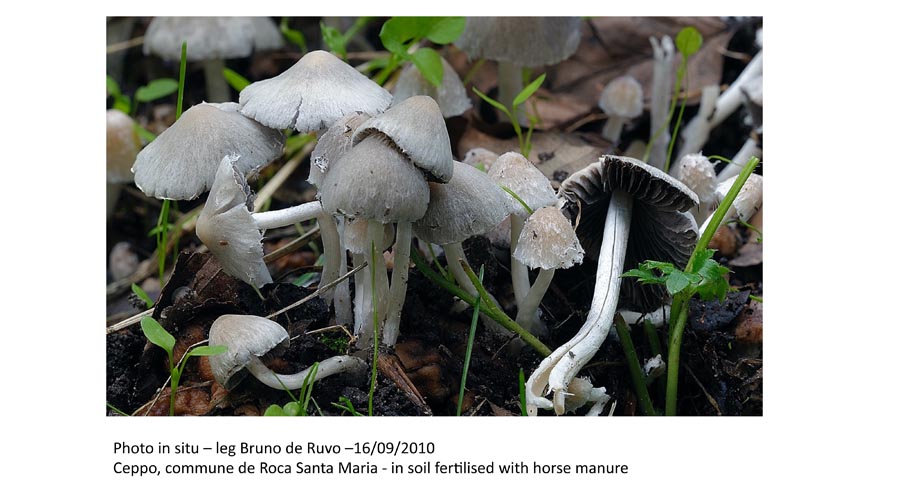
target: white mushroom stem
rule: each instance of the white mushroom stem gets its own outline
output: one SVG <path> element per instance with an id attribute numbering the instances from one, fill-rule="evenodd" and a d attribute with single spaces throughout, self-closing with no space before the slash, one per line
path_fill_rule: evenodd
<path id="1" fill-rule="evenodd" d="M 327 215 L 324 211 L 319 201 L 313 201 L 291 207 L 272 211 L 253 213 L 253 217 L 256 224 L 259 229 L 268 229 L 289 226 L 305 221 L 317 218 L 321 215 Z"/>
<path id="2" fill-rule="evenodd" d="M 664 36 L 660 42 L 654 37 L 650 38 L 654 56 L 654 60 L 651 105 L 651 136 L 655 136 L 649 155 L 649 163 L 657 168 L 662 169 L 665 163 L 667 148 L 671 137 L 666 123 L 673 90 L 673 67 L 675 47 L 670 36 Z"/>
<path id="3" fill-rule="evenodd" d="M 498 62 L 498 101 L 511 110 L 514 99 L 523 90 L 522 67 L 512 64 L 504 62 Z M 524 125 L 528 123 L 523 103 L 514 115 L 517 117 L 519 124 Z M 506 118 L 502 114 L 500 118 Z"/>
<path id="4" fill-rule="evenodd" d="M 731 162 L 717 175 L 716 180 L 720 183 L 739 174 L 747 162 L 752 157 L 760 157 L 762 153 L 758 147 L 757 142 L 752 138 L 748 138 L 737 154 L 733 157 Z"/>
<path id="5" fill-rule="evenodd" d="M 716 127 L 735 111 L 742 104 L 742 99 L 741 88 L 752 79 L 762 75 L 763 65 L 763 57 L 761 49 L 747 65 L 735 81 L 722 94 L 717 100 L 714 114 L 710 121 L 710 125 L 712 128 Z"/>
<path id="6" fill-rule="evenodd" d="M 349 284 L 349 280 L 344 280 L 336 286 L 333 299 L 335 310 L 335 319 L 338 324 L 350 325 L 354 323 L 351 301 L 351 297 Z M 344 227 L 345 223 L 342 218 L 338 229 L 340 242 L 340 256 L 338 274 L 339 277 L 347 273 L 348 268 L 347 255 L 344 243 Z"/>
<path id="7" fill-rule="evenodd" d="M 369 271 L 366 267 L 354 274 L 355 291 L 354 300 L 354 334 L 358 336 L 363 329 L 365 324 L 366 318 L 371 318 L 371 301 L 369 291 L 371 287 L 371 282 L 369 278 Z M 357 266 L 362 263 L 366 262 L 365 255 L 353 253 L 353 265 Z M 367 315 L 366 311 L 369 311 Z"/>
<path id="8" fill-rule="evenodd" d="M 572 345 L 550 372 L 549 379 L 549 388 L 553 395 L 553 404 L 556 414 L 565 413 L 565 399 L 569 383 L 581 369 L 599 349 L 606 337 L 612 324 L 618 302 L 632 213 L 632 196 L 616 189 L 613 193 L 609 206 L 604 229 L 603 240 L 598 258 L 598 268 L 594 294 L 589 315 L 581 330 L 585 332 L 580 341 Z"/>
<path id="9" fill-rule="evenodd" d="M 533 333 L 546 327 L 541 323 L 537 313 L 539 306 L 551 283 L 556 269 L 541 269 L 539 273 L 523 301 L 523 303 L 519 309 L 516 316 L 515 321 L 526 329 Z"/>
<path id="10" fill-rule="evenodd" d="M 527 266 L 513 257 L 521 233 L 524 226 L 525 217 L 517 214 L 510 214 L 510 269 L 513 288 L 517 306 L 520 310 L 522 308 L 526 297 L 531 287 Z"/>
<path id="11" fill-rule="evenodd" d="M 684 142 L 675 161 L 679 161 L 685 155 L 699 152 L 707 142 L 712 126 L 710 120 L 716 109 L 717 98 L 719 94 L 719 87 L 716 85 L 710 85 L 702 88 L 698 113 L 682 134 Z"/>
<path id="12" fill-rule="evenodd" d="M 395 345 L 399 333 L 399 329 L 402 311 L 406 296 L 409 266 L 409 256 L 412 237 L 412 222 L 401 222 L 396 223 L 396 239 L 394 247 L 394 263 L 391 277 L 389 302 L 383 337 L 385 345 Z"/>
<path id="13" fill-rule="evenodd" d="M 602 130 L 602 136 L 607 140 L 614 144 L 618 144 L 625 122 L 629 119 L 613 114 L 608 114 L 608 118 Z"/>
<path id="14" fill-rule="evenodd" d="M 461 243 L 452 243 L 443 246 L 447 262 L 448 267 L 457 283 L 468 293 L 474 297 L 479 297 L 478 292 L 470 280 L 460 264 L 460 260 L 467 262 Z"/>
<path id="15" fill-rule="evenodd" d="M 223 71 L 225 68 L 224 60 L 217 59 L 203 61 L 204 76 L 206 83 L 206 102 L 227 102 L 231 101 L 230 92 L 230 88 L 224 76 Z"/>
<path id="16" fill-rule="evenodd" d="M 336 222 L 333 216 L 323 213 L 317 216 L 321 236 L 325 250 L 325 260 L 321 275 L 320 286 L 332 283 L 342 275 L 341 270 L 341 254 L 341 241 Z M 321 295 L 326 302 L 333 302 L 336 293 L 334 288 L 326 291 Z M 337 313 L 338 305 L 335 301 L 336 316 L 341 316 Z"/>
<path id="17" fill-rule="evenodd" d="M 375 290 L 370 289 L 368 308 L 357 310 L 357 315 L 364 316 L 361 328 L 358 332 L 359 338 L 358 343 L 361 348 L 367 348 L 373 344 L 375 329 L 375 324 L 373 320 L 373 308 L 377 305 L 379 323 L 383 324 L 387 309 L 387 299 L 389 295 L 389 283 L 387 278 L 386 265 L 381 245 L 384 238 L 384 224 L 376 221 L 369 221 L 367 227 L 368 250 L 365 254 L 365 259 L 368 264 L 365 281 L 371 287 L 371 274 L 374 269 L 375 276 Z M 372 248 L 374 242 L 375 250 L 373 257 Z"/>
<path id="18" fill-rule="evenodd" d="M 311 371 L 311 367 L 297 373 L 288 375 L 277 374 L 270 370 L 258 357 L 253 357 L 246 367 L 250 373 L 265 385 L 274 389 L 282 390 L 286 388 L 290 390 L 301 389 Z M 362 371 L 366 370 L 366 364 L 362 359 L 350 356 L 336 356 L 324 360 L 320 362 L 314 379 L 310 379 L 310 382 L 330 376 L 353 371 Z"/>

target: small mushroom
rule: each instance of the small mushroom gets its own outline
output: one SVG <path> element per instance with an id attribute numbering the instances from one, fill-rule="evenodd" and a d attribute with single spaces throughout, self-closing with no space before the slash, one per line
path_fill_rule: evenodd
<path id="1" fill-rule="evenodd" d="M 258 316 L 240 315 L 223 315 L 216 319 L 210 328 L 209 337 L 210 346 L 224 345 L 228 348 L 226 353 L 209 357 L 209 362 L 216 381 L 230 391 L 236 387 L 248 372 L 264 384 L 274 389 L 300 389 L 309 376 L 311 368 L 289 375 L 276 374 L 265 365 L 264 359 L 276 355 L 289 346 L 290 339 L 284 328 L 276 322 Z M 365 362 L 359 358 L 348 356 L 335 356 L 319 362 L 316 376 L 308 381 L 314 381 L 330 376 L 348 372 L 363 372 L 366 367 Z"/>
<path id="2" fill-rule="evenodd" d="M 584 252 L 571 224 L 556 206 L 549 206 L 537 210 L 526 220 L 513 256 L 517 260 L 532 269 L 539 268 L 540 272 L 531 287 L 517 313 L 516 322 L 531 331 L 542 331 L 546 327 L 542 324 L 533 324 L 541 301 L 549 287 L 556 270 L 560 268 L 569 268 L 582 262 Z"/>
<path id="3" fill-rule="evenodd" d="M 106 127 L 107 145 L 106 149 L 107 167 L 107 219 L 112 215 L 123 185 L 132 182 L 134 178 L 130 170 L 141 147 L 141 143 L 135 129 L 133 120 L 127 114 L 115 109 L 108 109 L 106 115 Z"/>
<path id="4" fill-rule="evenodd" d="M 701 153 L 691 153 L 683 156 L 671 173 L 695 193 L 699 200 L 700 204 L 698 208 L 692 210 L 695 218 L 699 223 L 705 220 L 708 214 L 709 206 L 715 201 L 716 183 L 715 165 Z"/>
<path id="5" fill-rule="evenodd" d="M 529 208 L 534 209 L 555 205 L 557 201 L 556 194 L 549 180 L 529 161 L 521 154 L 513 152 L 507 152 L 499 157 L 492 165 L 488 174 L 496 183 L 509 189 L 525 202 Z M 530 288 L 527 268 L 518 260 L 511 258 L 510 263 L 511 277 L 517 305 L 521 309 L 525 298 Z M 513 210 L 510 216 L 510 252 L 513 257 L 526 218 L 529 214 L 527 210 L 511 196 L 507 196 Z"/>
<path id="6" fill-rule="evenodd" d="M 471 295 L 477 297 L 478 293 L 461 266 L 460 261 L 468 262 L 462 247 L 462 241 L 472 236 L 483 234 L 495 227 L 513 211 L 513 206 L 505 194 L 487 174 L 471 166 L 455 161 L 454 178 L 447 184 L 430 183 L 431 199 L 425 214 L 413 224 L 414 233 L 422 240 L 442 246 L 446 255 L 448 267 L 459 285 Z M 488 323 L 496 333 L 507 334 L 499 325 Z"/>
<path id="7" fill-rule="evenodd" d="M 467 17 L 465 30 L 455 42 L 456 46 L 467 54 L 470 59 L 486 59 L 498 62 L 498 99 L 504 105 L 511 107 L 513 100 L 523 90 L 522 67 L 536 67 L 555 64 L 571 56 L 579 46 L 581 21 L 580 17 Z M 523 106 L 517 116 L 521 124 L 527 124 Z"/>
<path id="8" fill-rule="evenodd" d="M 283 40 L 277 27 L 271 19 L 264 17 L 155 17 L 148 26 L 144 38 L 144 54 L 155 54 L 166 60 L 176 62 L 180 60 L 182 43 L 187 42 L 187 61 L 202 61 L 207 86 L 207 100 L 213 102 L 223 102 L 230 101 L 230 89 L 222 73 L 225 66 L 224 59 L 248 57 L 254 50 L 268 50 L 282 48 Z"/>
<path id="9" fill-rule="evenodd" d="M 603 137 L 614 144 L 618 143 L 625 122 L 641 115 L 643 108 L 643 91 L 639 82 L 631 76 L 626 75 L 615 78 L 606 85 L 601 95 L 598 105 L 609 117 L 602 131 Z"/>
<path id="10" fill-rule="evenodd" d="M 723 218 L 722 223 L 726 223 L 735 217 L 746 222 L 750 220 L 762 205 L 763 191 L 763 177 L 755 173 L 750 175 L 747 180 L 739 191 L 732 204 Z M 737 175 L 718 184 L 715 191 L 715 201 L 718 203 L 724 200 L 725 196 L 736 181 Z M 700 229 L 701 234 L 709 225 L 711 219 L 711 215 L 702 225 Z"/>

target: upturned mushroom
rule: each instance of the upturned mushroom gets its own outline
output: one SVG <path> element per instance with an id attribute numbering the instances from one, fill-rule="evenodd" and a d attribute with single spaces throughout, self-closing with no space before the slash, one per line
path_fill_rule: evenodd
<path id="1" fill-rule="evenodd" d="M 284 137 L 279 131 L 270 129 L 240 114 L 236 103 L 209 104 L 204 102 L 185 111 L 179 119 L 149 144 L 138 154 L 132 169 L 136 185 L 146 194 L 159 199 L 193 200 L 211 187 L 220 163 L 226 155 L 238 155 L 237 168 L 245 175 L 268 164 L 280 155 L 283 149 Z"/>
<path id="2" fill-rule="evenodd" d="M 223 315 L 216 319 L 210 328 L 209 337 L 210 346 L 227 346 L 227 353 L 209 357 L 209 363 L 215 380 L 227 389 L 232 390 L 241 382 L 248 372 L 268 387 L 280 390 L 287 389 L 292 390 L 301 388 L 307 380 L 311 382 L 330 376 L 348 372 L 363 372 L 366 367 L 365 362 L 358 358 L 346 355 L 331 357 L 320 362 L 314 378 L 308 378 L 311 372 L 311 367 L 294 374 L 285 375 L 277 374 L 264 364 L 266 359 L 277 355 L 289 346 L 291 340 L 284 328 L 276 322 L 258 316 L 240 315 Z"/>
<path id="3" fill-rule="evenodd" d="M 532 269 L 538 268 L 540 271 L 519 308 L 515 321 L 530 331 L 540 331 L 544 329 L 544 324 L 533 324 L 541 301 L 549 287 L 556 270 L 561 268 L 566 269 L 582 262 L 584 251 L 570 222 L 555 205 L 536 210 L 525 222 L 514 253 L 512 257 Z"/>
<path id="4" fill-rule="evenodd" d="M 691 210 L 697 222 L 701 222 L 707 218 L 709 207 L 715 200 L 716 182 L 715 166 L 701 153 L 693 153 L 685 155 L 681 158 L 672 172 L 672 175 L 683 183 L 696 194 L 701 206 Z"/>
<path id="5" fill-rule="evenodd" d="M 598 269 L 591 309 L 583 326 L 575 336 L 544 359 L 526 383 L 526 397 L 530 414 L 535 414 L 538 407 L 547 407 L 547 400 L 543 398 L 546 388 L 553 394 L 552 406 L 558 415 L 564 412 L 569 383 L 600 347 L 608 333 L 622 293 L 622 304 L 637 310 L 652 311 L 661 305 L 665 295 L 664 289 L 641 286 L 629 281 L 623 288 L 621 275 L 627 266 L 636 267 L 639 262 L 648 259 L 672 262 L 677 266 L 685 266 L 697 238 L 696 224 L 687 210 L 698 204 L 696 195 L 678 181 L 657 169 L 635 159 L 606 155 L 597 162 L 567 178 L 560 187 L 560 198 L 565 200 L 564 211 L 580 222 L 577 232 L 588 255 L 597 257 Z"/>
<path id="6" fill-rule="evenodd" d="M 268 127 L 276 129 L 294 129 L 302 133 L 325 130 L 346 115 L 359 111 L 373 115 L 382 113 L 391 103 L 391 94 L 347 64 L 328 52 L 322 51 L 312 51 L 305 55 L 289 69 L 275 77 L 253 83 L 242 90 L 239 97 L 241 113 Z"/>
<path id="7" fill-rule="evenodd" d="M 202 61 L 206 81 L 207 93 L 207 100 L 213 102 L 223 102 L 230 101 L 230 90 L 223 73 L 225 59 L 248 57 L 254 50 L 269 50 L 281 48 L 284 43 L 280 32 L 272 20 L 265 17 L 156 17 L 150 22 L 144 37 L 144 54 L 155 54 L 168 61 L 180 61 L 182 42 L 188 42 L 187 61 Z"/>
<path id="8" fill-rule="evenodd" d="M 605 86 L 598 104 L 601 109 L 608 115 L 608 119 L 602 131 L 603 137 L 614 144 L 618 144 L 625 122 L 639 116 L 643 110 L 643 91 L 639 81 L 628 75 L 615 78 Z"/>

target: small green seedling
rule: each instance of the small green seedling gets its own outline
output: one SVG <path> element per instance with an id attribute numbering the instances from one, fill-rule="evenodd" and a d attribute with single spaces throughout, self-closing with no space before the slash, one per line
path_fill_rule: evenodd
<path id="1" fill-rule="evenodd" d="M 338 29 L 328 26 L 323 23 L 319 23 L 322 34 L 323 41 L 330 50 L 345 61 L 347 58 L 347 52 L 346 47 L 350 40 L 364 27 L 373 19 L 370 17 L 359 17 L 349 29 L 345 33 L 341 33 Z"/>
<path id="2" fill-rule="evenodd" d="M 135 283 L 132 283 L 131 288 L 132 292 L 140 299 L 143 301 L 148 309 L 153 307 L 154 302 L 144 290 L 140 286 Z"/>
<path id="3" fill-rule="evenodd" d="M 475 301 L 467 342 L 467 344 L 462 372 L 460 383 L 460 388 L 458 396 L 457 405 L 456 416 L 460 416 L 461 414 L 468 371 L 470 365 L 471 355 L 474 343 L 474 339 L 481 305 L 481 297 L 479 296 Z M 482 265 L 479 271 L 478 280 L 483 282 L 484 272 L 484 265 Z"/>
<path id="4" fill-rule="evenodd" d="M 157 224 L 148 234 L 148 236 L 156 236 L 157 247 L 156 251 L 158 262 L 159 276 L 160 282 L 164 282 L 164 274 L 166 266 L 166 249 L 169 243 L 169 234 L 173 227 L 169 220 L 169 212 L 172 201 L 164 198 Z M 178 93 L 175 116 L 176 122 L 181 115 L 186 72 L 187 52 L 187 44 L 185 40 L 182 44 L 179 75 L 179 79 L 175 87 Z M 173 262 L 177 257 L 178 249 L 177 234 L 173 243 Z"/>
<path id="5" fill-rule="evenodd" d="M 678 375 L 680 360 L 680 349 L 684 331 L 687 322 L 690 299 L 697 294 L 704 300 L 717 299 L 724 302 L 727 292 L 731 289 L 725 277 L 728 269 L 711 259 L 715 251 L 707 248 L 714 234 L 740 190 L 759 163 L 759 159 L 753 156 L 745 165 L 743 169 L 711 218 L 709 224 L 700 238 L 685 268 L 679 271 L 672 263 L 649 261 L 640 264 L 638 268 L 624 272 L 623 277 L 636 277 L 640 283 L 665 285 L 672 297 L 671 316 L 669 322 L 669 334 L 667 369 L 666 398 L 665 415 L 676 415 Z"/>
<path id="6" fill-rule="evenodd" d="M 453 42 L 461 35 L 465 27 L 465 17 L 394 17 L 385 22 L 379 35 L 384 46 L 391 54 L 385 67 L 373 79 L 380 85 L 384 84 L 393 72 L 400 67 L 402 62 L 411 62 L 417 67 L 424 78 L 435 87 L 439 87 L 443 78 L 443 67 L 440 56 L 435 50 L 427 47 L 420 47 L 410 52 L 412 48 L 425 39 L 437 45 L 445 45 Z"/>
<path id="7" fill-rule="evenodd" d="M 361 413 L 356 410 L 356 409 L 353 405 L 351 400 L 347 397 L 341 396 L 338 403 L 332 403 L 332 406 L 350 414 L 354 416 L 365 416 Z"/>
<path id="8" fill-rule="evenodd" d="M 520 407 L 521 411 L 521 416 L 528 416 L 527 410 L 526 391 L 526 381 L 524 371 L 520 366 L 518 378 Z"/>
<path id="9" fill-rule="evenodd" d="M 141 328 L 144 335 L 151 343 L 164 349 L 168 355 L 168 364 L 170 368 L 170 404 L 169 415 L 174 416 L 175 399 L 180 379 L 189 358 L 195 356 L 212 356 L 224 353 L 228 350 L 224 345 L 212 346 L 195 346 L 188 349 L 176 365 L 173 354 L 176 339 L 169 333 L 152 317 L 144 317 L 141 321 Z"/>
<path id="10" fill-rule="evenodd" d="M 517 113 L 519 107 L 526 102 L 540 87 L 545 80 L 546 74 L 543 74 L 526 86 L 514 99 L 511 107 L 507 107 L 500 102 L 488 96 L 473 86 L 473 91 L 486 102 L 505 114 L 512 124 L 515 132 L 519 141 L 520 153 L 527 158 L 530 152 L 532 145 L 531 141 L 534 127 L 538 121 L 536 115 L 532 114 L 528 116 L 530 123 L 526 133 L 524 135 L 517 118 L 512 115 Z"/>
<path id="11" fill-rule="evenodd" d="M 286 403 L 283 407 L 276 404 L 269 406 L 265 411 L 264 416 L 309 416 L 309 405 L 310 401 L 315 402 L 312 398 L 312 392 L 319 364 L 316 362 L 311 366 L 308 374 L 304 380 L 299 393 L 299 398 L 294 397 L 290 390 L 285 387 L 285 390 L 291 398 L 291 402 Z"/>
<path id="12" fill-rule="evenodd" d="M 233 70 L 228 68 L 223 68 L 222 74 L 226 81 L 232 88 L 238 92 L 242 91 L 245 88 L 251 83 L 249 80 L 240 74 Z"/>
<path id="13" fill-rule="evenodd" d="M 288 26 L 288 17 L 282 17 L 279 27 L 282 34 L 286 39 L 300 48 L 301 54 L 305 54 L 308 51 L 305 37 L 301 31 L 293 29 Z"/>

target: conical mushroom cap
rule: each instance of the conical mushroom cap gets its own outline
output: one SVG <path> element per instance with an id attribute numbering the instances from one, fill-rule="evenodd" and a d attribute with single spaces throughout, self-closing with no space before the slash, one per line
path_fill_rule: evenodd
<path id="1" fill-rule="evenodd" d="M 227 389 L 231 389 L 238 384 L 245 374 L 244 368 L 255 358 L 261 358 L 272 352 L 287 348 L 290 342 L 289 334 L 280 324 L 262 317 L 246 315 L 222 315 L 213 322 L 209 334 L 209 346 L 225 345 L 227 352 L 209 357 L 210 366 L 215 380 Z"/>
<path id="2" fill-rule="evenodd" d="M 461 242 L 471 236 L 483 234 L 491 230 L 509 215 L 512 207 L 503 190 L 484 172 L 463 163 L 455 162 L 454 178 L 447 184 L 429 183 L 431 200 L 423 217 L 413 224 L 413 231 L 419 237 L 430 243 L 441 245 Z"/>
<path id="3" fill-rule="evenodd" d="M 324 130 L 346 115 L 359 111 L 370 114 L 379 114 L 387 108 L 391 101 L 391 94 L 346 63 L 326 51 L 312 51 L 303 56 L 296 64 L 276 77 L 256 82 L 243 89 L 239 96 L 241 113 L 269 127 L 277 129 L 294 129 L 302 133 Z"/>
<path id="4" fill-rule="evenodd" d="M 281 48 L 284 43 L 277 26 L 268 17 L 156 17 L 150 22 L 144 37 L 144 54 L 154 54 L 166 60 L 177 61 L 181 58 L 182 41 L 187 41 L 187 61 L 197 61 L 211 59 L 226 59 L 247 57 L 255 50 L 268 50 Z"/>
<path id="5" fill-rule="evenodd" d="M 502 155 L 492 164 L 488 174 L 495 182 L 510 189 L 532 209 L 555 205 L 557 200 L 556 194 L 549 180 L 529 161 L 523 155 L 513 152 L 507 152 Z M 513 213 L 523 216 L 527 215 L 527 211 L 513 197 L 508 195 L 508 199 L 515 204 Z"/>
<path id="6" fill-rule="evenodd" d="M 252 201 L 249 187 L 243 175 L 235 166 L 236 156 L 232 155 L 223 158 L 218 169 L 213 187 L 196 223 L 196 234 L 215 256 L 226 273 L 256 287 L 271 283 L 272 279 L 264 262 L 264 255 L 261 242 L 262 232 L 257 228 L 251 213 Z"/>
<path id="7" fill-rule="evenodd" d="M 127 115 L 117 109 L 109 109 L 106 114 L 107 144 L 107 182 L 119 184 L 133 181 L 134 177 L 131 172 L 131 168 L 141 147 L 140 141 L 134 127 L 134 121 Z"/>
<path id="8" fill-rule="evenodd" d="M 415 95 L 426 95 L 436 100 L 444 118 L 454 117 L 462 114 L 472 106 L 463 84 L 455 70 L 445 59 L 441 58 L 443 69 L 443 75 L 440 86 L 436 87 L 424 78 L 415 64 L 411 63 L 404 68 L 398 78 L 393 91 L 394 104 Z"/>
<path id="9" fill-rule="evenodd" d="M 532 269 L 539 268 L 546 269 L 569 268 L 582 262 L 584 251 L 570 222 L 556 206 L 549 206 L 536 210 L 525 222 L 515 250 L 512 257 Z"/>
<path id="10" fill-rule="evenodd" d="M 465 30 L 455 42 L 456 46 L 467 54 L 470 59 L 485 59 L 510 63 L 518 66 L 533 67 L 556 64 L 572 55 L 577 49 L 580 38 L 580 18 L 576 17 L 467 17 Z"/>
<path id="11" fill-rule="evenodd" d="M 426 211 L 429 200 L 429 188 L 423 175 L 384 135 L 373 135 L 352 147 L 326 175 L 319 192 L 322 205 L 325 211 L 334 215 L 341 214 L 351 218 L 360 218 L 384 223 L 404 221 L 414 222 L 422 217 Z"/>
<path id="12" fill-rule="evenodd" d="M 211 187 L 220 163 L 225 156 L 234 154 L 240 156 L 236 166 L 243 175 L 264 166 L 282 154 L 284 138 L 280 132 L 265 127 L 239 113 L 235 103 L 203 103 L 186 110 L 178 120 L 144 148 L 138 155 L 133 168 L 135 183 L 146 194 L 160 199 L 189 200 L 196 198 Z"/>
<path id="13" fill-rule="evenodd" d="M 696 195 L 680 182 L 661 171 L 636 159 L 605 154 L 599 161 L 568 177 L 560 186 L 560 198 L 565 199 L 564 213 L 578 223 L 577 234 L 587 254 L 596 259 L 602 243 L 604 224 L 612 191 L 619 190 L 629 193 L 633 199 L 632 219 L 625 259 L 625 270 L 636 268 L 639 263 L 649 259 L 670 262 L 679 267 L 685 266 L 697 241 L 697 224 L 687 210 L 699 204 Z M 620 307 L 648 312 L 659 308 L 666 294 L 664 287 L 653 285 L 639 285 L 634 278 L 623 279 Z"/>
<path id="14" fill-rule="evenodd" d="M 311 155 L 311 162 L 308 182 L 318 188 L 322 183 L 325 174 L 331 165 L 336 162 L 351 148 L 353 132 L 364 122 L 370 118 L 368 114 L 353 112 L 336 121 L 319 139 Z"/>
<path id="15" fill-rule="evenodd" d="M 453 177 L 453 161 L 448 132 L 438 104 L 431 97 L 419 95 L 410 97 L 394 105 L 382 114 L 371 118 L 360 126 L 353 135 L 353 145 L 357 144 L 374 133 L 381 133 L 391 140 L 412 162 L 432 179 L 446 183 Z"/>
<path id="16" fill-rule="evenodd" d="M 714 165 L 701 153 L 685 154 L 679 161 L 677 168 L 672 172 L 674 176 L 682 182 L 696 194 L 701 202 L 710 202 L 714 200 L 717 183 L 715 169 Z"/>

